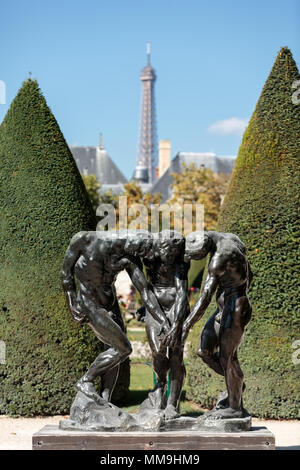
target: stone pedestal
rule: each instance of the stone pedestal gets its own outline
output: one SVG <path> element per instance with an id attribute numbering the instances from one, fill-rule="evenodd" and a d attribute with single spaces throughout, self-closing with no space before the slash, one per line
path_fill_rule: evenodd
<path id="1" fill-rule="evenodd" d="M 204 450 L 249 449 L 262 450 L 275 448 L 275 438 L 266 428 L 251 428 L 251 416 L 244 410 L 229 419 L 225 414 L 219 414 L 220 410 L 213 410 L 197 417 L 176 416 L 170 419 L 160 407 L 161 403 L 155 400 L 155 394 L 150 395 L 142 404 L 138 413 L 130 414 L 107 402 L 96 402 L 82 393 L 78 392 L 72 405 L 69 419 L 60 420 L 59 426 L 46 426 L 39 432 L 33 435 L 33 449 L 100 450 Z"/>
<path id="2" fill-rule="evenodd" d="M 194 431 L 189 430 L 152 432 L 101 432 L 62 430 L 53 425 L 48 425 L 43 428 L 37 433 L 33 435 L 32 444 L 33 450 L 122 450 L 130 451 L 135 450 L 153 451 L 160 450 L 248 450 L 275 450 L 275 439 L 273 434 L 265 427 L 257 428 L 253 427 L 250 431 L 238 432 Z"/>

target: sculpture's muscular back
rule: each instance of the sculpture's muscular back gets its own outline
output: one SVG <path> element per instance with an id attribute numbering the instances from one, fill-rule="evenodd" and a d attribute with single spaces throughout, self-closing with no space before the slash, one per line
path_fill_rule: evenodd
<path id="1" fill-rule="evenodd" d="M 96 301 L 101 305 L 105 306 L 114 302 L 114 291 L 113 287 L 116 276 L 126 265 L 126 259 L 120 259 L 120 256 L 110 254 L 113 250 L 114 241 L 102 240 L 94 234 L 89 234 L 86 237 L 86 242 L 82 247 L 80 256 L 75 265 L 75 274 L 79 285 L 79 289 L 82 294 Z"/>
<path id="2" fill-rule="evenodd" d="M 176 267 L 177 263 L 173 261 L 169 263 L 163 262 L 159 256 L 155 256 L 153 260 L 144 259 L 144 263 L 146 268 L 147 276 L 150 283 L 155 287 L 175 287 L 175 283 Z"/>
<path id="3" fill-rule="evenodd" d="M 211 258 L 209 265 L 209 271 L 217 275 L 219 280 L 219 286 L 223 289 L 228 289 L 240 286 L 247 282 L 249 275 L 248 262 L 246 254 L 246 248 L 236 236 L 231 236 L 231 234 L 222 234 L 216 245 L 216 249 Z"/>

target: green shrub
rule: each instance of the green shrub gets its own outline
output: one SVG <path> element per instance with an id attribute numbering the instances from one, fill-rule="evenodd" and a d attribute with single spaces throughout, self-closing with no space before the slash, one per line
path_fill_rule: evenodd
<path id="1" fill-rule="evenodd" d="M 188 275 L 188 282 L 189 286 L 200 287 L 201 285 L 204 270 L 205 266 L 205 260 L 195 261 L 197 260 L 192 260 Z"/>
<path id="2" fill-rule="evenodd" d="M 23 84 L 0 127 L 0 339 L 6 343 L 6 364 L 0 364 L 0 413 L 29 416 L 68 413 L 75 394 L 74 384 L 100 352 L 102 347 L 88 326 L 81 327 L 72 320 L 67 308 L 61 285 L 61 269 L 65 252 L 71 238 L 77 231 L 95 229 L 95 217 L 82 180 L 72 155 L 53 115 L 48 107 L 36 81 L 29 79 Z"/>
<path id="3" fill-rule="evenodd" d="M 246 408 L 256 416 L 274 418 L 299 418 L 300 389 L 299 384 L 299 365 L 292 362 L 293 342 L 299 338 L 299 240 L 299 211 L 300 155 L 299 141 L 300 129 L 300 106 L 292 103 L 293 82 L 300 79 L 299 72 L 288 48 L 282 48 L 267 80 L 243 138 L 228 191 L 221 209 L 217 230 L 237 234 L 247 246 L 249 259 L 254 275 L 254 280 L 249 295 L 253 309 L 253 317 L 249 325 L 239 356 L 247 387 L 244 400 Z M 189 397 L 209 407 L 214 404 L 219 391 L 225 388 L 224 380 L 211 371 L 195 356 L 196 338 L 204 324 L 204 319 L 194 327 L 191 356 L 194 360 L 189 379 Z M 215 304 L 210 307 L 205 319 L 215 310 Z"/>

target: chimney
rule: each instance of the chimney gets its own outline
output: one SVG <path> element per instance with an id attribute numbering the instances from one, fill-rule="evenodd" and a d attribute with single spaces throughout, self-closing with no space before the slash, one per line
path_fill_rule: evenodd
<path id="1" fill-rule="evenodd" d="M 169 140 L 160 140 L 159 143 L 159 167 L 158 176 L 161 177 L 170 166 L 171 160 L 171 141 Z"/>

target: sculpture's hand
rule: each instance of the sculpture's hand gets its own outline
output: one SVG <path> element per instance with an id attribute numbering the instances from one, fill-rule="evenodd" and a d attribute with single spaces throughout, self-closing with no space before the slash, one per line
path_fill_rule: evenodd
<path id="1" fill-rule="evenodd" d="M 70 311 L 73 319 L 80 324 L 82 324 L 86 322 L 87 318 L 86 314 L 84 314 L 81 310 L 79 306 L 75 307 L 74 306 L 70 306 Z"/>
<path id="2" fill-rule="evenodd" d="M 181 329 L 180 325 L 176 325 L 175 323 L 162 339 L 161 344 L 168 347 L 175 347 L 176 344 L 181 342 Z"/>
<path id="3" fill-rule="evenodd" d="M 170 329 L 170 325 L 167 319 L 161 324 L 161 328 L 158 334 L 158 336 L 160 339 L 160 340 L 164 339 L 165 335 L 167 334 Z"/>

